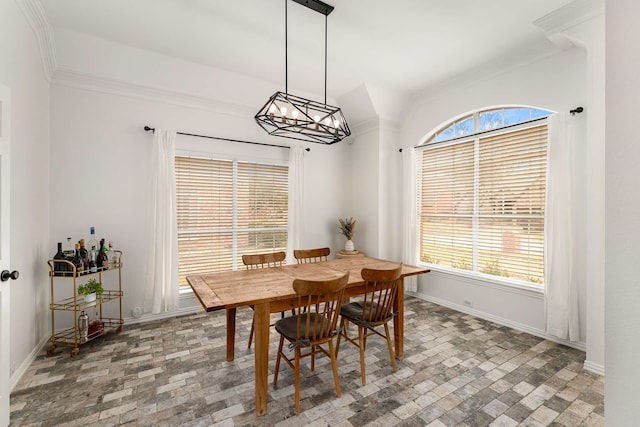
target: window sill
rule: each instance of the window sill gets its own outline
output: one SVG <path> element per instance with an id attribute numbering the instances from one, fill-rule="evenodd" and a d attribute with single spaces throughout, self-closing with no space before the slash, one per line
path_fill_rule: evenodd
<path id="1" fill-rule="evenodd" d="M 466 272 L 458 270 L 454 270 L 443 266 L 420 262 L 418 265 L 431 269 L 431 273 L 435 273 L 447 277 L 454 276 L 462 280 L 497 288 L 501 288 L 512 291 L 520 291 L 528 293 L 532 293 L 544 295 L 544 287 L 543 285 L 526 282 L 513 279 L 502 278 L 497 276 L 492 276 L 480 273 L 472 272 Z"/>

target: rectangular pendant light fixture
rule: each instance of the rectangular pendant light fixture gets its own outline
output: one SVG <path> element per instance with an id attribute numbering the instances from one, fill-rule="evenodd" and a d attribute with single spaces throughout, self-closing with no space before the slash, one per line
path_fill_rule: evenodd
<path id="1" fill-rule="evenodd" d="M 340 108 L 326 104 L 327 68 L 327 17 L 335 8 L 319 0 L 292 0 L 325 16 L 325 95 L 323 103 L 311 100 L 288 93 L 288 81 L 287 58 L 288 53 L 287 38 L 287 0 L 285 0 L 285 92 L 277 91 L 272 95 L 255 116 L 255 120 L 265 131 L 271 135 L 329 145 L 340 141 L 350 135 L 351 133 L 345 118 Z"/>

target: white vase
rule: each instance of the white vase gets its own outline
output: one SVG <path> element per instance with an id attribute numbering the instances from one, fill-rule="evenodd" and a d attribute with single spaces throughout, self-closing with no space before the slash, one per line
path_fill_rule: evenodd
<path id="1" fill-rule="evenodd" d="M 345 246 L 345 251 L 350 252 L 354 251 L 355 250 L 353 241 L 349 239 L 349 240 L 346 241 Z"/>
<path id="2" fill-rule="evenodd" d="M 96 305 L 96 292 L 85 295 L 84 301 L 85 301 L 87 307 L 92 307 Z"/>

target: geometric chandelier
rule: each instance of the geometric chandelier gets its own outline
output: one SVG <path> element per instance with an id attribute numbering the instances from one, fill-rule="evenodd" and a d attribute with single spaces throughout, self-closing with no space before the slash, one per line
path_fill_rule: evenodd
<path id="1" fill-rule="evenodd" d="M 288 81 L 287 0 L 285 0 L 285 92 L 278 91 L 273 94 L 255 116 L 255 120 L 265 131 L 271 135 L 329 145 L 336 143 L 349 136 L 351 132 L 340 108 L 326 104 L 327 72 L 327 17 L 335 8 L 319 0 L 294 0 L 295 2 L 322 14 L 325 16 L 325 83 L 324 102 L 318 102 L 288 93 Z"/>

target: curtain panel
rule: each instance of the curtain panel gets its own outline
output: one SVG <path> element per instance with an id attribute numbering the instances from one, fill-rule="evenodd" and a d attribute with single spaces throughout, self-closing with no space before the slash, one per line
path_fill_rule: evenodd
<path id="1" fill-rule="evenodd" d="M 304 148 L 298 145 L 291 145 L 289 152 L 288 187 L 288 223 L 287 246 L 287 253 L 286 257 L 288 265 L 296 262 L 292 253 L 294 249 L 299 249 L 304 219 L 303 202 L 304 172 Z"/>
<path id="2" fill-rule="evenodd" d="M 175 168 L 174 164 L 176 132 L 156 128 L 153 137 L 152 158 L 151 197 L 150 210 L 148 216 L 149 237 L 147 254 L 148 258 L 144 305 L 145 312 L 156 314 L 177 310 L 179 304 L 177 224 L 176 219 L 176 209 Z"/>
<path id="3" fill-rule="evenodd" d="M 545 209 L 545 287 L 545 328 L 547 333 L 562 339 L 576 341 L 580 339 L 578 292 L 574 269 L 574 244 L 575 240 L 574 217 L 575 190 L 574 179 L 574 157 L 575 130 L 570 116 L 564 113 L 559 113 L 549 117 L 548 122 L 547 191 Z"/>
<path id="4" fill-rule="evenodd" d="M 413 147 L 409 147 L 402 150 L 403 190 L 403 203 L 402 201 L 403 210 L 402 214 L 403 218 L 402 259 L 403 263 L 414 265 L 418 262 L 418 239 L 419 230 L 417 222 L 417 203 L 416 182 L 417 178 L 416 157 L 415 151 Z M 417 292 L 417 276 L 409 276 L 404 279 L 405 291 Z"/>

